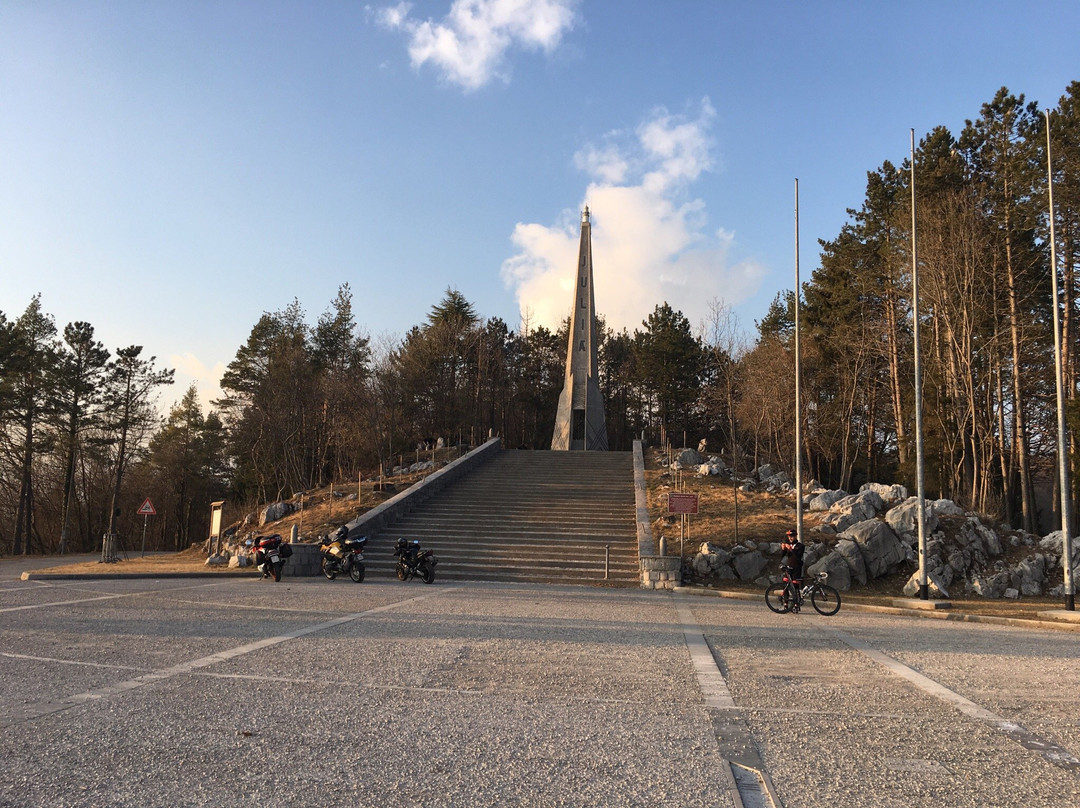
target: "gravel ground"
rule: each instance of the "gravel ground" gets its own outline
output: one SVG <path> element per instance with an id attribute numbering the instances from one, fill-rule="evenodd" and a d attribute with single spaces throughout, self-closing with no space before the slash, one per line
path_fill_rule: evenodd
<path id="1" fill-rule="evenodd" d="M 0 725 L 4 734 L 0 806 L 514 806 L 731 806 L 730 775 L 720 752 L 746 733 L 783 806 L 854 805 L 1080 805 L 1080 771 L 1057 767 L 994 727 L 913 686 L 843 639 L 854 638 L 1075 755 L 1080 749 L 1076 666 L 1080 635 L 850 613 L 830 618 L 772 614 L 760 603 L 623 590 L 507 585 L 289 580 L 111 580 L 40 583 L 0 580 Z M 706 709 L 675 598 L 709 640 L 736 709 Z"/>

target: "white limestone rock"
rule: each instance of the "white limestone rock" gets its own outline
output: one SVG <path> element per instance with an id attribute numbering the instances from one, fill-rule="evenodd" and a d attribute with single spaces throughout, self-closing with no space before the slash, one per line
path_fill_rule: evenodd
<path id="1" fill-rule="evenodd" d="M 810 500 L 809 509 L 812 512 L 828 511 L 835 502 L 847 496 L 847 492 L 837 489 L 835 490 L 828 490 L 818 494 Z"/>
<path id="2" fill-rule="evenodd" d="M 884 576 L 902 562 L 906 556 L 905 548 L 891 528 L 880 519 L 872 518 L 853 525 L 840 534 L 840 538 L 853 541 L 860 547 L 868 578 L 874 579 Z"/>
<path id="3" fill-rule="evenodd" d="M 928 587 L 928 594 L 931 598 L 938 599 L 948 599 L 949 595 L 946 586 L 934 573 L 928 571 L 927 577 Z M 919 591 L 919 573 L 916 569 L 903 588 L 903 593 L 909 597 L 913 597 L 917 595 Z"/>
<path id="4" fill-rule="evenodd" d="M 851 569 L 844 557 L 834 550 L 806 568 L 806 576 L 813 577 L 825 571 L 828 575 L 827 583 L 841 591 L 846 591 L 850 589 L 852 580 Z"/>
<path id="5" fill-rule="evenodd" d="M 918 497 L 910 497 L 902 503 L 888 510 L 885 517 L 886 521 L 893 530 L 899 535 L 905 534 L 917 536 L 918 532 L 917 522 L 918 510 Z M 938 528 L 939 524 L 938 516 L 927 506 L 924 510 L 925 521 L 924 525 L 926 533 L 930 534 Z"/>
<path id="6" fill-rule="evenodd" d="M 902 502 L 908 498 L 908 492 L 905 486 L 898 484 L 889 485 L 871 482 L 863 484 L 860 488 L 860 493 L 867 491 L 872 491 L 876 493 L 884 503 L 891 504 L 896 504 Z"/>

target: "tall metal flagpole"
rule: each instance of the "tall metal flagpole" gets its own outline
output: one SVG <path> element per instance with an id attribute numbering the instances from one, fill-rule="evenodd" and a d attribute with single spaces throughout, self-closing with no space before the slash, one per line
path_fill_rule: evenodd
<path id="1" fill-rule="evenodd" d="M 1055 376 L 1057 403 L 1057 446 L 1059 465 L 1059 481 L 1061 492 L 1062 563 L 1064 571 L 1065 608 L 1069 611 L 1075 610 L 1072 558 L 1072 543 L 1070 533 L 1070 497 L 1069 464 L 1067 453 L 1065 406 L 1063 378 L 1062 347 L 1056 253 L 1055 212 L 1053 194 L 1050 124 L 1050 111 L 1045 111 L 1046 124 L 1051 264 L 1051 276 L 1053 292 Z"/>
<path id="2" fill-rule="evenodd" d="M 795 471 L 796 506 L 796 528 L 798 539 L 802 542 L 803 526 L 803 502 L 801 455 L 801 363 L 800 340 L 800 307 L 801 291 L 799 267 L 799 202 L 798 181 L 796 177 L 795 182 L 795 278 L 794 323 L 795 381 Z"/>
<path id="3" fill-rule="evenodd" d="M 929 600 L 927 560 L 927 545 L 925 531 L 925 494 L 922 410 L 922 376 L 920 338 L 920 318 L 918 284 L 916 212 L 915 155 L 915 135 L 913 127 L 910 131 L 911 147 L 910 184 L 911 188 L 911 240 L 912 274 L 913 337 L 914 347 L 915 403 L 917 486 L 917 504 L 919 563 L 918 583 L 919 599 Z"/>

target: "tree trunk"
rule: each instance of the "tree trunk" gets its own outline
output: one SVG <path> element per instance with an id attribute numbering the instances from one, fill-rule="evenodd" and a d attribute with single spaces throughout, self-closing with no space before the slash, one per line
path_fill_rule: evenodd
<path id="1" fill-rule="evenodd" d="M 29 408 L 24 418 L 24 441 L 21 468 L 21 481 L 13 545 L 13 555 L 29 554 L 31 550 L 30 541 L 33 522 L 33 495 L 32 472 L 33 444 L 33 413 Z"/>
<path id="2" fill-rule="evenodd" d="M 1020 478 L 1021 514 L 1021 528 L 1030 533 L 1036 532 L 1035 518 L 1030 468 L 1027 443 L 1025 411 L 1021 380 L 1021 356 L 1020 315 L 1018 301 L 1016 276 L 1013 258 L 1012 241 L 1010 230 L 1011 222 L 1007 214 L 1006 219 L 1005 246 L 1007 290 L 1008 294 L 1011 348 L 1012 352 L 1014 413 L 1014 453 Z"/>

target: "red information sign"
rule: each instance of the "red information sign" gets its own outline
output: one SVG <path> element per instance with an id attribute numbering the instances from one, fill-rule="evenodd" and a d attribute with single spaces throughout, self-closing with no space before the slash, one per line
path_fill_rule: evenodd
<path id="1" fill-rule="evenodd" d="M 151 498 L 146 498 L 144 502 L 137 511 L 137 515 L 156 515 L 156 511 L 150 499 Z"/>
<path id="2" fill-rule="evenodd" d="M 698 514 L 698 493 L 684 493 L 668 492 L 668 512 L 672 514 L 689 514 L 694 515 Z"/>

